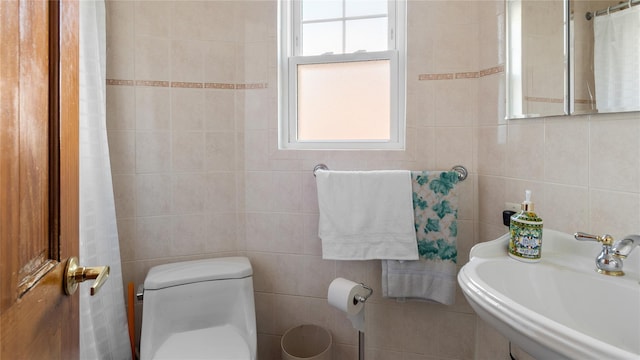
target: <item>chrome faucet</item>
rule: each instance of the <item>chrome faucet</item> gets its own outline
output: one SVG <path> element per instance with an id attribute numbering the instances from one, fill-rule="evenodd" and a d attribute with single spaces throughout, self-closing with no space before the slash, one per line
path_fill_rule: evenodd
<path id="1" fill-rule="evenodd" d="M 602 250 L 596 258 L 596 271 L 602 274 L 616 276 L 620 276 L 624 275 L 624 271 L 622 271 L 622 258 L 627 255 L 618 255 L 614 249 L 613 237 L 611 235 L 607 234 L 601 236 L 588 234 L 578 232 L 572 235 L 576 240 L 585 241 L 596 241 L 602 243 Z M 633 246 L 629 245 L 630 249 L 624 248 L 624 249 L 628 255 L 633 247 Z M 636 241 L 636 245 L 637 245 L 640 241 Z M 624 240 L 614 243 L 617 244 Z"/>
<path id="2" fill-rule="evenodd" d="M 626 258 L 633 250 L 636 246 L 640 246 L 640 235 L 627 235 L 624 239 L 617 241 L 613 244 L 612 249 L 615 255 L 622 258 Z"/>

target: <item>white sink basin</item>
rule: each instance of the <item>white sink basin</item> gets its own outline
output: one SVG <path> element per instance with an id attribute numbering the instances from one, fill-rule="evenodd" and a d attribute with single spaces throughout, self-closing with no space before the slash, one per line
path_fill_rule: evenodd
<path id="1" fill-rule="evenodd" d="M 507 256 L 508 234 L 489 242 L 478 244 L 472 248 L 469 261 L 459 272 L 458 281 L 467 299 L 478 315 L 505 336 L 537 359 L 640 359 L 640 277 L 638 273 L 638 254 L 632 253 L 624 262 L 625 276 L 617 277 L 599 274 L 595 270 L 595 257 L 600 253 L 601 245 L 595 242 L 583 242 L 575 240 L 572 235 L 546 229 L 543 236 L 542 259 L 539 263 L 524 263 Z"/>

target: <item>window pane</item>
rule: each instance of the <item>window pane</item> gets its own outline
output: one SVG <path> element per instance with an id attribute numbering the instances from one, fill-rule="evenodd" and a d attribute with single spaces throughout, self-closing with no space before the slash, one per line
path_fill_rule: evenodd
<path id="1" fill-rule="evenodd" d="M 381 15 L 387 15 L 388 11 L 388 5 L 387 0 L 346 0 L 346 16 L 349 17 L 358 16 Z"/>
<path id="2" fill-rule="evenodd" d="M 390 140 L 390 60 L 376 60 L 374 61 L 361 61 L 342 63 L 310 64 L 298 65 L 298 124 L 298 140 Z"/>
<path id="3" fill-rule="evenodd" d="M 335 54 L 339 54 L 343 53 L 342 44 L 342 22 L 328 22 L 324 23 L 314 23 L 302 25 L 302 56 L 319 55 L 331 52 Z"/>
<path id="4" fill-rule="evenodd" d="M 388 50 L 387 29 L 387 18 L 376 18 L 372 19 L 369 19 L 346 21 L 346 42 L 345 53 L 352 53 L 361 50 L 365 50 L 369 52 L 376 51 L 383 51 Z"/>
<path id="5" fill-rule="evenodd" d="M 301 2 L 302 12 L 302 21 L 339 18 L 343 17 L 342 0 L 305 0 Z"/>

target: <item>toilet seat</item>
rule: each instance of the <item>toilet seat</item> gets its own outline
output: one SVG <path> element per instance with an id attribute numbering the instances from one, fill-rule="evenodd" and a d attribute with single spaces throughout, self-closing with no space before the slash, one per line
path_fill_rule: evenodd
<path id="1" fill-rule="evenodd" d="M 244 339 L 238 332 L 236 328 L 230 325 L 220 326 L 188 331 L 172 334 L 159 348 L 153 358 L 158 360 L 195 359 L 246 360 L 252 359 L 249 346 Z"/>

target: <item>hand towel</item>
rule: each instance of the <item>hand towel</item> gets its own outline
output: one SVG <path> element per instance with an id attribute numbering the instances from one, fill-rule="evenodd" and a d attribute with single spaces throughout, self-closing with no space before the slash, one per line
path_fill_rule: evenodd
<path id="1" fill-rule="evenodd" d="M 441 172 L 412 172 L 413 203 L 416 235 L 420 259 L 416 261 L 398 261 L 390 260 L 382 261 L 382 291 L 384 297 L 389 297 L 430 300 L 449 305 L 455 302 L 456 283 L 457 237 L 457 225 L 458 199 L 456 187 L 458 180 L 458 175 L 455 171 Z"/>
<path id="2" fill-rule="evenodd" d="M 316 174 L 317 190 L 319 210 L 319 236 L 322 241 L 323 259 L 348 260 L 390 259 L 407 260 L 418 260 L 418 253 L 413 218 L 411 175 L 410 171 L 330 171 L 318 170 Z"/>

